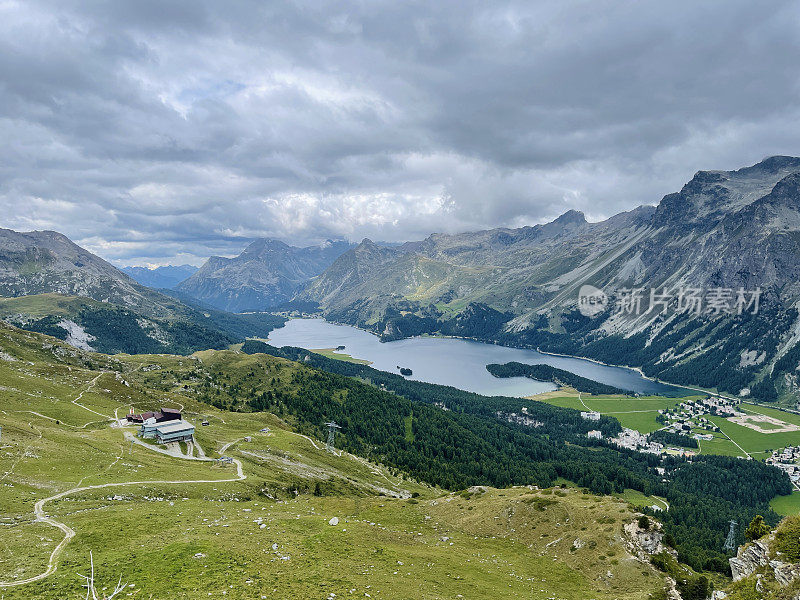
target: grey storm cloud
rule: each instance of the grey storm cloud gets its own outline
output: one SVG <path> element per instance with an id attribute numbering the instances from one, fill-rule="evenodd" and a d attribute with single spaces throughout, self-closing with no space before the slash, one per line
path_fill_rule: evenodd
<path id="1" fill-rule="evenodd" d="M 419 239 L 434 231 L 457 231 L 540 223 L 574 207 L 596 220 L 641 204 L 654 204 L 701 169 L 738 168 L 772 154 L 800 154 L 800 7 L 799 3 L 578 1 L 536 2 L 290 2 L 52 2 L 1 0 L 0 13 L 0 226 L 21 230 L 56 229 L 116 264 L 199 262 L 210 254 L 237 254 L 253 237 L 273 236 L 295 243 L 313 243 L 328 238 Z"/>

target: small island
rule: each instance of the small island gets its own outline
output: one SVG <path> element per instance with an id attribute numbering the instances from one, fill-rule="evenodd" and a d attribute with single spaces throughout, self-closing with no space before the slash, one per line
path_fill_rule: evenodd
<path id="1" fill-rule="evenodd" d="M 411 376 L 413 373 L 412 369 L 403 367 L 398 367 L 400 370 L 400 374 L 406 377 Z"/>

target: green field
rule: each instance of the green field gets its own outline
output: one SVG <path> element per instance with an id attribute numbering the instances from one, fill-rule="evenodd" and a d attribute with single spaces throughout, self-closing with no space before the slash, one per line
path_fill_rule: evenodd
<path id="1" fill-rule="evenodd" d="M 800 415 L 781 410 L 760 405 L 756 405 L 748 403 L 743 403 L 740 406 L 743 412 L 756 413 L 771 417 L 796 425 L 800 426 Z"/>
<path id="2" fill-rule="evenodd" d="M 632 398 L 628 396 L 593 396 L 582 393 L 579 400 L 578 393 L 570 390 L 559 390 L 533 397 L 534 398 L 557 406 L 582 410 L 592 410 L 617 418 L 623 427 L 634 429 L 643 433 L 649 433 L 663 427 L 655 420 L 659 409 L 672 408 L 687 399 L 694 399 L 699 396 L 684 398 L 646 397 Z M 769 456 L 769 451 L 791 445 L 800 445 L 800 431 L 779 433 L 764 433 L 733 423 L 722 417 L 710 417 L 711 421 L 719 426 L 723 435 L 716 433 L 713 440 L 699 442 L 701 453 L 735 456 L 744 456 L 744 452 L 737 447 L 734 441 L 755 458 L 763 460 Z M 762 414 L 800 426 L 800 416 L 760 405 L 743 404 L 742 409 L 746 412 Z M 775 428 L 766 424 L 765 429 Z"/>
<path id="3" fill-rule="evenodd" d="M 770 504 L 774 511 L 783 516 L 786 516 L 800 514 L 800 492 L 796 491 L 791 494 L 786 496 L 778 496 L 772 500 Z"/>
<path id="4" fill-rule="evenodd" d="M 744 456 L 744 453 L 731 441 L 719 432 L 714 432 L 714 440 L 698 440 L 699 448 L 701 454 L 713 454 L 727 456 Z"/>
<path id="5" fill-rule="evenodd" d="M 665 409 L 674 407 L 685 399 L 656 396 L 639 397 L 635 398 L 625 395 L 608 395 L 594 396 L 582 393 L 579 400 L 578 393 L 570 390 L 559 390 L 559 391 L 532 397 L 557 406 L 584 411 L 591 410 L 612 416 L 619 420 L 622 426 L 645 433 L 649 433 L 663 427 L 655 420 L 659 409 Z"/>
<path id="6" fill-rule="evenodd" d="M 713 416 L 708 419 L 716 424 L 725 434 L 741 446 L 747 453 L 758 453 L 781 448 L 790 445 L 800 445 L 800 431 L 777 433 L 762 433 L 729 421 L 722 417 Z"/>

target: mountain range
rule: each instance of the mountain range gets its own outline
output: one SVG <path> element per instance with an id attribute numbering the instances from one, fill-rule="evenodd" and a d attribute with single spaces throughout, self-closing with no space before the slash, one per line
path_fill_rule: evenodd
<path id="1" fill-rule="evenodd" d="M 643 206 L 597 223 L 589 223 L 581 212 L 569 211 L 550 223 L 515 229 L 502 228 L 454 235 L 439 234 L 394 248 L 381 248 L 367 239 L 341 257 L 297 295 L 297 299 L 318 302 L 329 319 L 370 329 L 386 340 L 416 335 L 442 333 L 570 353 L 643 368 L 647 375 L 773 400 L 782 394 L 797 397 L 798 315 L 795 306 L 800 290 L 800 158 L 777 156 L 735 171 L 700 171 L 678 192 L 665 196 L 657 206 Z M 732 310 L 740 288 L 752 308 L 742 315 L 714 310 L 688 314 L 674 310 L 681 289 L 701 290 L 705 298 L 722 288 Z M 578 311 L 579 292 L 585 284 L 602 291 L 608 301 L 604 309 L 589 318 Z M 642 313 L 617 310 L 630 290 L 639 288 Z M 647 312 L 650 290 L 672 296 L 669 308 Z M 758 307 L 752 302 L 760 291 Z"/>
<path id="2" fill-rule="evenodd" d="M 164 294 L 140 284 L 108 262 L 80 247 L 60 233 L 49 231 L 18 232 L 0 228 L 0 319 L 31 330 L 45 333 L 67 341 L 78 347 L 106 352 L 147 353 L 185 353 L 208 348 L 221 348 L 249 336 L 265 335 L 281 319 L 270 315 L 232 315 Z"/>
<path id="3" fill-rule="evenodd" d="M 219 309 L 234 312 L 261 311 L 275 306 L 291 298 L 303 284 L 324 271 L 342 254 L 352 248 L 352 244 L 342 241 L 327 241 L 321 245 L 298 248 L 275 239 L 263 238 L 252 242 L 239 256 L 232 258 L 213 256 L 193 275 L 176 286 L 176 289 Z"/>
<path id="4" fill-rule="evenodd" d="M 53 231 L 35 231 L 22 233 L 0 228 L 0 297 L 15 297 L 46 293 L 56 293 L 68 296 L 82 296 L 132 309 L 153 317 L 163 317 L 172 316 L 176 309 L 174 301 L 139 284 L 133 279 L 106 261 L 75 244 L 64 235 Z"/>
<path id="5" fill-rule="evenodd" d="M 186 264 L 177 266 L 168 265 L 151 268 L 139 266 L 133 266 L 123 267 L 121 270 L 127 274 L 139 283 L 148 287 L 158 289 L 171 289 L 198 271 L 198 267 Z"/>
<path id="6" fill-rule="evenodd" d="M 299 249 L 274 239 L 255 240 L 236 258 L 214 257 L 167 295 L 143 286 L 124 273 L 55 232 L 20 233 L 0 229 L 0 296 L 16 297 L 46 294 L 92 299 L 96 304 L 79 303 L 82 311 L 114 305 L 130 312 L 126 322 L 189 322 L 220 331 L 236 330 L 236 336 L 251 335 L 253 324 L 223 311 L 261 311 L 289 300 L 304 306 L 318 307 L 325 318 L 371 330 L 385 340 L 424 334 L 450 335 L 584 356 L 607 362 L 639 367 L 648 377 L 794 405 L 800 396 L 797 371 L 800 364 L 800 320 L 796 304 L 800 298 L 800 157 L 775 156 L 736 171 L 699 171 L 680 191 L 667 195 L 655 206 L 645 205 L 592 224 L 578 211 L 569 211 L 549 223 L 515 229 L 505 228 L 458 234 L 434 234 L 423 240 L 394 246 L 379 245 L 366 238 L 358 246 L 341 240 Z M 75 302 L 41 302 L 26 311 L 19 299 L 0 308 L 4 319 L 29 324 L 31 315 L 63 318 L 75 315 Z M 588 286 L 603 302 L 590 314 L 582 313 L 578 297 Z M 700 311 L 678 310 L 687 290 L 705 303 Z M 164 338 L 163 325 L 144 325 L 150 339 Z M 746 311 L 735 311 L 738 300 L 747 297 Z"/>

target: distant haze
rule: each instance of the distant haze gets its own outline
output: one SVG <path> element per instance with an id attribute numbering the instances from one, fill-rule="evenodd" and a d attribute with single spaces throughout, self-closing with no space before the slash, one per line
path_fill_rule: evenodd
<path id="1" fill-rule="evenodd" d="M 0 3 L 0 228 L 60 230 L 85 248 L 119 265 L 200 265 L 209 255 L 234 256 L 257 237 L 274 237 L 301 247 L 331 239 L 417 240 L 434 231 L 450 232 L 540 223 L 576 208 L 595 221 L 640 204 L 655 204 L 701 169 L 735 169 L 774 154 L 800 155 L 800 3 L 779 0 L 767 5 L 739 0 L 656 3 L 612 2 L 370 2 L 222 3 L 206 1 L 100 3 L 13 1 Z"/>

